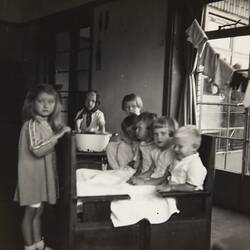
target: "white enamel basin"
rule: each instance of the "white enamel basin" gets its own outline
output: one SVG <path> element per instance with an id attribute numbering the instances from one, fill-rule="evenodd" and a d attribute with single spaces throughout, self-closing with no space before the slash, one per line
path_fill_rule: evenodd
<path id="1" fill-rule="evenodd" d="M 87 152 L 101 152 L 105 150 L 107 146 L 112 134 L 108 133 L 104 134 L 85 134 L 77 133 L 75 134 L 76 138 L 76 144 L 77 150 Z"/>

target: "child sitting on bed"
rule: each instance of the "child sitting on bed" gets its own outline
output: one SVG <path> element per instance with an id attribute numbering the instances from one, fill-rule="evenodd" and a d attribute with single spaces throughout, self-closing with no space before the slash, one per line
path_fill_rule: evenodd
<path id="1" fill-rule="evenodd" d="M 109 143 L 106 149 L 107 156 L 109 165 L 112 169 L 119 169 L 127 167 L 136 167 L 132 164 L 135 160 L 135 157 L 137 154 L 138 145 L 136 137 L 136 125 L 138 120 L 138 116 L 135 114 L 131 114 L 124 118 L 121 125 L 122 132 L 123 134 L 120 140 L 116 142 L 113 141 L 109 142 Z"/>
<path id="2" fill-rule="evenodd" d="M 105 133 L 105 120 L 103 112 L 99 110 L 100 103 L 100 99 L 99 94 L 96 92 L 98 91 L 90 90 L 86 92 L 85 91 L 84 100 L 84 105 L 82 109 L 78 112 L 75 118 L 75 125 L 77 132 L 82 132 Z"/>
<path id="3" fill-rule="evenodd" d="M 174 137 L 174 142 L 175 146 L 174 148 L 176 159 L 170 169 L 170 177 L 168 183 L 157 187 L 157 190 L 162 191 L 187 191 L 202 190 L 204 181 L 207 173 L 206 169 L 202 163 L 197 150 L 199 149 L 201 141 L 201 136 L 198 130 L 195 126 L 191 125 L 187 125 L 178 129 Z"/>
<path id="4" fill-rule="evenodd" d="M 151 167 L 152 161 L 150 157 L 150 153 L 155 147 L 155 145 L 153 141 L 152 129 L 152 125 L 157 116 L 155 113 L 147 112 L 142 112 L 138 117 L 138 121 L 136 127 L 136 132 L 137 138 L 139 142 L 139 149 L 137 158 L 139 163 L 139 166 L 137 167 L 137 171 L 135 175 L 138 175 L 146 171 Z"/>
<path id="5" fill-rule="evenodd" d="M 154 121 L 152 126 L 153 136 L 155 147 L 149 154 L 151 159 L 152 163 L 149 169 L 145 172 L 141 174 L 137 177 L 133 177 L 130 182 L 136 185 L 158 185 L 164 182 L 169 174 L 168 170 L 173 161 L 175 157 L 173 147 L 173 137 L 176 130 L 178 126 L 178 124 L 173 118 L 165 117 L 164 116 L 159 118 Z"/>

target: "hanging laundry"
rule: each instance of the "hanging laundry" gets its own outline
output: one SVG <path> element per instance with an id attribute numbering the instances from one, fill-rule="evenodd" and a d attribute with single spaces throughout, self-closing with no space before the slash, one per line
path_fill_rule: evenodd
<path id="1" fill-rule="evenodd" d="M 230 83 L 230 87 L 235 90 L 241 89 L 242 92 L 245 92 L 247 87 L 248 82 L 248 78 L 241 73 L 236 71 L 233 74 L 232 79 Z"/>
<path id="2" fill-rule="evenodd" d="M 215 76 L 216 69 L 218 64 L 219 56 L 211 46 L 207 41 L 203 53 L 200 59 L 199 58 L 198 66 L 201 65 L 203 65 L 204 66 L 203 73 L 204 74 L 213 80 L 214 80 Z"/>
<path id="3" fill-rule="evenodd" d="M 214 79 L 214 83 L 215 83 L 219 86 L 221 86 L 225 84 L 229 84 L 231 81 L 233 75 L 234 69 L 227 63 L 223 60 L 219 58 L 216 69 Z"/>
<path id="4" fill-rule="evenodd" d="M 198 22 L 195 18 L 194 20 L 190 27 L 185 30 L 187 31 L 185 31 L 188 36 L 187 40 L 192 43 L 195 48 L 198 48 L 202 42 L 207 41 L 208 38 L 205 32 L 203 31 Z"/>
<path id="5" fill-rule="evenodd" d="M 185 31 L 188 36 L 186 40 L 193 44 L 194 48 L 196 48 L 199 55 L 201 55 L 205 44 L 208 39 L 207 35 L 206 34 L 201 27 L 196 19 L 194 19 L 194 20 L 190 26 Z"/>

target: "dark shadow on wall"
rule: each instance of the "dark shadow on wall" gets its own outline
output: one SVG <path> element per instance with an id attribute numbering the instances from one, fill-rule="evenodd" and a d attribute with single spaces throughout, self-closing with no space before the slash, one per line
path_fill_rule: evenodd
<path id="1" fill-rule="evenodd" d="M 26 78 L 20 63 L 13 61 L 9 61 L 0 61 L 0 81 L 1 85 L 0 98 L 0 150 L 1 173 L 0 178 L 0 241 L 2 249 L 15 250 L 20 249 L 21 240 L 20 227 L 20 221 L 22 210 L 17 204 L 13 202 L 13 197 L 16 185 L 17 173 L 17 162 L 18 142 L 21 125 L 21 111 L 26 90 Z"/>

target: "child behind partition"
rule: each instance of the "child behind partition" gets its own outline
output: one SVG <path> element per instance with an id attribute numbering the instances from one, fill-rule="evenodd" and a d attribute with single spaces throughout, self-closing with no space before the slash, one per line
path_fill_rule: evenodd
<path id="1" fill-rule="evenodd" d="M 141 158 L 141 163 L 139 167 L 137 169 L 136 175 L 138 175 L 146 171 L 151 167 L 152 161 L 150 156 L 150 152 L 155 148 L 155 145 L 153 141 L 152 129 L 152 125 L 157 116 L 155 113 L 147 112 L 142 112 L 138 117 L 138 121 L 136 127 L 136 132 L 137 138 L 139 142 L 139 151 L 140 155 L 138 155 L 138 158 Z"/>
<path id="2" fill-rule="evenodd" d="M 135 115 L 140 115 L 141 111 L 143 107 L 143 103 L 141 97 L 132 93 L 131 94 L 125 95 L 122 101 L 122 110 L 128 115 L 132 113 L 137 114 Z"/>
<path id="3" fill-rule="evenodd" d="M 164 182 L 167 178 L 169 174 L 169 169 L 175 158 L 173 147 L 173 138 L 175 132 L 178 127 L 178 123 L 172 118 L 166 117 L 160 117 L 155 120 L 152 125 L 153 136 L 155 147 L 149 154 L 152 161 L 151 167 L 145 172 L 139 175 L 138 177 L 132 178 L 131 183 L 138 185 L 158 185 Z"/>
<path id="4" fill-rule="evenodd" d="M 75 125 L 77 132 L 81 132 L 86 133 L 86 132 L 101 133 L 105 133 L 105 120 L 103 112 L 99 110 L 100 102 L 100 97 L 97 91 L 91 90 L 90 90 L 85 93 L 84 98 L 84 105 L 82 109 L 78 112 L 75 118 Z"/>
<path id="5" fill-rule="evenodd" d="M 19 140 L 18 161 L 18 182 L 14 200 L 19 202 L 24 208 L 24 214 L 22 220 L 22 233 L 25 246 L 24 250 L 47 250 L 52 249 L 45 246 L 41 233 L 41 218 L 43 211 L 43 203 L 55 204 L 58 197 L 58 189 L 56 163 L 55 146 L 57 142 L 65 133 L 70 132 L 70 128 L 62 125 L 60 117 L 61 115 L 61 102 L 58 94 L 51 85 L 44 84 L 36 86 L 29 91 L 26 97 L 23 108 L 23 117 L 24 123 L 22 127 Z"/>
<path id="6" fill-rule="evenodd" d="M 171 174 L 169 181 L 167 185 L 158 186 L 157 189 L 161 191 L 187 191 L 202 190 L 207 171 L 202 162 L 197 151 L 199 149 L 201 141 L 201 136 L 198 130 L 195 126 L 191 125 L 187 125 L 178 129 L 174 137 L 174 147 L 176 158 L 177 158 L 169 170 Z"/>
<path id="7" fill-rule="evenodd" d="M 132 164 L 135 163 L 135 157 L 137 154 L 138 145 L 136 135 L 136 125 L 138 120 L 138 116 L 135 114 L 131 114 L 129 115 L 123 119 L 121 126 L 122 132 L 123 134 L 120 140 L 121 141 L 115 142 L 111 141 L 108 145 L 106 151 L 108 159 L 109 166 L 113 169 L 119 169 L 129 167 L 136 167 Z"/>

